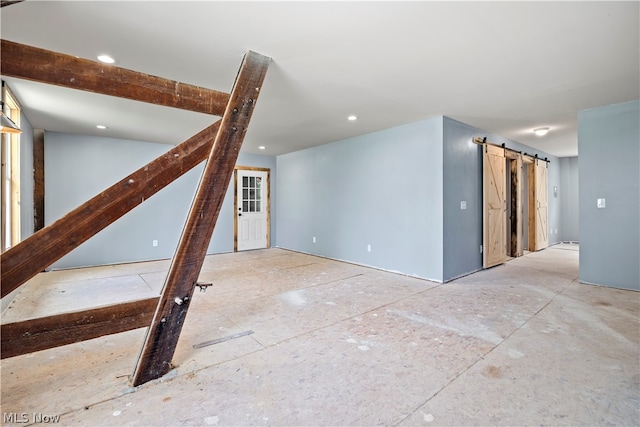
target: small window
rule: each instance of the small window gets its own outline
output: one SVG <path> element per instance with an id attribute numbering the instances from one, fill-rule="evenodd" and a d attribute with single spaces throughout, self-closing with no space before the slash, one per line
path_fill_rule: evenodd
<path id="1" fill-rule="evenodd" d="M 262 193 L 260 188 L 262 179 L 261 177 L 242 177 L 242 212 L 257 213 L 262 212 L 262 205 L 261 201 Z"/>

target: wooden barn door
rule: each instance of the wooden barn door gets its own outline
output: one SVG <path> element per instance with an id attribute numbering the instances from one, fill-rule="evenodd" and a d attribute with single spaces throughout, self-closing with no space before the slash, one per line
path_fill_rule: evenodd
<path id="1" fill-rule="evenodd" d="M 506 178 L 506 168 L 505 149 L 484 143 L 483 148 L 483 267 L 488 268 L 505 262 L 507 258 L 506 251 L 506 202 L 505 198 Z"/>
<path id="2" fill-rule="evenodd" d="M 548 189 L 547 162 L 539 159 L 535 159 L 534 163 L 529 166 L 529 184 L 530 188 L 529 195 L 529 251 L 537 251 L 548 247 Z"/>

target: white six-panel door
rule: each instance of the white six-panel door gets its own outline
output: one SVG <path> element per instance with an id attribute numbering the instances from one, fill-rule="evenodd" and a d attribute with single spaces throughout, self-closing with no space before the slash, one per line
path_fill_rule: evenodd
<path id="1" fill-rule="evenodd" d="M 269 217 L 268 213 L 269 207 L 268 178 L 270 173 L 266 170 L 236 169 L 236 247 L 238 251 L 267 248 L 269 243 Z"/>

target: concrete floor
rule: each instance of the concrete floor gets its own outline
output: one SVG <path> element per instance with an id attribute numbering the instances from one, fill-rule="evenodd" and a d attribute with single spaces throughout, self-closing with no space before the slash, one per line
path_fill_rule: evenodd
<path id="1" fill-rule="evenodd" d="M 25 413 L 30 423 L 39 415 L 60 417 L 59 425 L 95 426 L 260 425 L 640 425 L 640 293 L 579 284 L 577 245 L 558 245 L 443 285 L 372 269 L 278 249 L 208 256 L 200 280 L 215 283 L 206 293 L 195 293 L 173 362 L 178 367 L 162 379 L 134 389 L 128 383 L 144 338 L 145 330 L 137 330 L 4 360 L 1 364 L 2 413 Z M 168 267 L 168 260 L 43 273 L 28 282 L 1 319 L 5 322 L 158 295 Z M 250 330 L 255 333 L 197 350 L 192 345 Z"/>

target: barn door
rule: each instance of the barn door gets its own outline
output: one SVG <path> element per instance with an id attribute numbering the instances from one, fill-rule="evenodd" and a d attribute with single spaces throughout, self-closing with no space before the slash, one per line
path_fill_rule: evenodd
<path id="1" fill-rule="evenodd" d="M 505 198 L 506 176 L 506 161 L 504 148 L 491 145 L 484 143 L 483 148 L 483 267 L 487 268 L 506 262 L 506 202 Z"/>
<path id="2" fill-rule="evenodd" d="M 548 247 L 548 193 L 547 189 L 548 185 L 547 166 L 547 161 L 536 159 L 533 164 L 529 166 L 529 184 L 531 188 L 529 193 L 530 197 L 529 210 L 529 251 L 537 251 Z"/>

